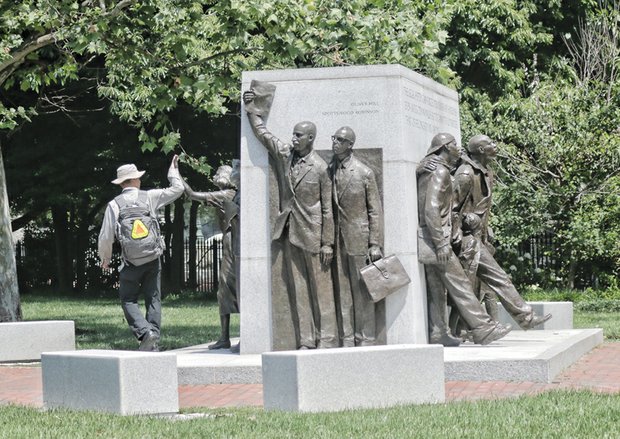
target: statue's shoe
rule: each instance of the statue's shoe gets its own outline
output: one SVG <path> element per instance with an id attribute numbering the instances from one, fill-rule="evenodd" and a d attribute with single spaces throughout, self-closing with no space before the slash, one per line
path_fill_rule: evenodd
<path id="1" fill-rule="evenodd" d="M 446 347 L 456 347 L 461 344 L 462 340 L 444 332 L 440 337 L 434 338 L 436 337 L 431 337 L 430 342 L 432 344 L 440 344 Z"/>
<path id="2" fill-rule="evenodd" d="M 520 326 L 523 330 L 527 330 L 532 329 L 537 326 L 544 323 L 550 319 L 551 319 L 553 314 L 549 313 L 543 316 L 535 315 L 534 315 L 530 321 L 522 324 L 520 324 Z"/>
<path id="3" fill-rule="evenodd" d="M 480 340 L 474 342 L 482 345 L 486 345 L 498 340 L 502 338 L 508 334 L 512 329 L 512 325 L 504 325 L 497 323 L 494 330 L 487 335 L 487 336 Z"/>
<path id="4" fill-rule="evenodd" d="M 217 342 L 212 344 L 208 346 L 209 351 L 210 350 L 227 349 L 231 347 L 231 345 L 230 340 L 218 340 Z"/>

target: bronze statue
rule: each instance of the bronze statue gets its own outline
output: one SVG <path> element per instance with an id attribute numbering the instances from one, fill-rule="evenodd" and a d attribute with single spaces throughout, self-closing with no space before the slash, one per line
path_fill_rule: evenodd
<path id="1" fill-rule="evenodd" d="M 453 233 L 453 190 L 450 172 L 458 161 L 460 154 L 454 137 L 446 133 L 440 133 L 433 138 L 426 156 L 417 168 L 419 231 L 419 237 L 434 254 L 434 262 L 425 261 L 425 269 L 428 298 L 429 338 L 431 343 L 442 344 L 446 346 L 458 346 L 461 340 L 449 334 L 447 310 L 447 297 L 449 296 L 453 306 L 457 308 L 461 317 L 471 330 L 473 341 L 478 344 L 488 344 L 505 336 L 511 329 L 510 325 L 504 326 L 493 321 L 485 311 L 475 295 L 471 284 L 452 247 Z M 429 161 L 433 161 L 433 166 L 428 166 Z"/>
<path id="2" fill-rule="evenodd" d="M 522 329 L 530 329 L 550 319 L 552 315 L 538 316 L 519 294 L 508 276 L 495 260 L 493 256 L 495 250 L 492 244 L 492 233 L 488 224 L 492 198 L 493 174 L 487 165 L 497 156 L 497 146 L 487 135 L 478 135 L 471 138 L 467 146 L 468 155 L 463 155 L 461 164 L 454 174 L 455 206 L 461 224 L 462 238 L 458 244 L 460 260 L 470 279 L 477 279 L 486 285 L 499 299 L 508 313 L 512 316 Z M 495 297 L 489 299 L 494 301 Z"/>
<path id="3" fill-rule="evenodd" d="M 332 210 L 332 185 L 327 172 L 327 164 L 313 149 L 316 132 L 315 124 L 308 121 L 299 122 L 293 129 L 291 144 L 283 142 L 267 130 L 256 94 L 253 89 L 244 93 L 243 97 L 249 120 L 255 135 L 265 147 L 274 161 L 279 193 L 279 211 L 275 222 L 272 240 L 282 243 L 275 251 L 283 251 L 286 268 L 287 285 L 297 334 L 297 349 L 338 347 L 339 343 L 331 269 L 333 255 L 334 229 Z"/>
<path id="4" fill-rule="evenodd" d="M 200 201 L 215 208 L 222 236 L 222 257 L 220 269 L 217 296 L 220 314 L 221 330 L 220 338 L 207 348 L 212 349 L 222 349 L 231 347 L 230 336 L 230 314 L 239 312 L 238 290 L 236 285 L 237 279 L 237 266 L 239 262 L 233 251 L 233 230 L 231 226 L 231 220 L 236 213 L 232 205 L 237 193 L 237 185 L 233 183 L 231 176 L 233 168 L 227 164 L 219 167 L 213 178 L 213 182 L 220 190 L 209 192 L 196 192 L 183 180 L 185 192 L 192 200 Z"/>
<path id="5" fill-rule="evenodd" d="M 356 136 L 352 129 L 346 126 L 337 130 L 332 137 L 332 147 L 334 156 L 329 168 L 334 189 L 333 194 L 336 229 L 337 259 L 337 279 L 343 335 L 343 346 L 367 346 L 376 344 L 375 305 L 360 278 L 359 269 L 368 264 L 367 259 L 376 260 L 382 257 L 381 249 L 383 244 L 383 216 L 380 198 L 374 174 L 372 170 L 353 155 L 353 148 Z"/>

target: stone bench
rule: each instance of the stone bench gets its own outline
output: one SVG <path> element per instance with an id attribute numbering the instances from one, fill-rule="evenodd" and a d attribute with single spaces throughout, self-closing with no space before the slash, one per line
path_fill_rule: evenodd
<path id="1" fill-rule="evenodd" d="M 536 314 L 543 315 L 551 313 L 553 317 L 546 322 L 532 329 L 535 330 L 554 330 L 573 329 L 573 302 L 527 302 L 532 308 Z M 505 324 L 511 324 L 516 331 L 521 329 L 515 322 L 509 314 L 500 303 L 498 303 L 499 315 L 499 322 Z"/>
<path id="2" fill-rule="evenodd" d="M 12 322 L 0 323 L 0 362 L 19 361 L 33 361 L 40 360 L 42 352 L 75 350 L 75 330 L 73 321 L 24 321 L 22 322 Z"/>
<path id="3" fill-rule="evenodd" d="M 263 392 L 264 408 L 287 411 L 308 412 L 323 412 L 362 408 L 378 408 L 409 404 L 436 403 L 445 401 L 443 346 L 435 345 L 391 345 L 385 346 L 273 352 L 262 354 Z"/>
<path id="4" fill-rule="evenodd" d="M 42 353 L 43 402 L 46 409 L 65 408 L 77 410 L 92 410 L 126 415 L 137 414 L 160 414 L 177 413 L 179 409 L 177 368 L 176 355 L 172 353 L 100 350 L 82 350 L 82 351 L 48 353 Z"/>

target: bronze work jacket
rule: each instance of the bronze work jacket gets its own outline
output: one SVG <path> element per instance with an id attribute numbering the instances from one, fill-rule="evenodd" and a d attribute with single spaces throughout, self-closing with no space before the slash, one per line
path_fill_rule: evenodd
<path id="1" fill-rule="evenodd" d="M 459 214 L 463 235 L 472 234 L 477 236 L 486 242 L 488 237 L 488 227 L 489 215 L 492 201 L 493 171 L 465 158 L 463 163 L 458 167 L 454 175 L 455 205 L 454 210 Z"/>
<path id="2" fill-rule="evenodd" d="M 434 155 L 425 157 L 417 167 L 418 205 L 419 226 L 424 236 L 429 238 L 435 249 L 438 249 L 451 244 L 452 234 L 452 210 L 453 188 L 449 166 L 444 159 Z M 433 171 L 424 168 L 427 160 L 432 160 L 436 165 Z"/>

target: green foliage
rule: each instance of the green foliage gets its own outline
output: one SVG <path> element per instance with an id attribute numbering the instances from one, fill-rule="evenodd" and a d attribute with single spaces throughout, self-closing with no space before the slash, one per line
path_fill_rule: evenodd
<path id="1" fill-rule="evenodd" d="M 442 54 L 463 80 L 465 86 L 484 90 L 496 96 L 520 86 L 523 82 L 523 72 L 520 68 L 524 59 L 531 59 L 532 54 L 538 53 L 553 42 L 553 27 L 543 25 L 534 18 L 541 9 L 548 18 L 559 16 L 561 2 L 557 0 L 547 1 L 541 6 L 537 0 L 518 1 L 514 0 L 498 0 L 490 2 L 482 2 L 474 0 L 450 1 L 454 6 L 454 15 L 449 26 L 449 41 L 442 50 Z"/>
<path id="2" fill-rule="evenodd" d="M 477 108 L 467 107 L 466 111 L 476 115 L 477 121 L 469 120 L 476 130 L 488 134 L 499 142 L 500 153 L 495 201 L 497 205 L 493 221 L 499 241 L 506 245 L 514 245 L 531 236 L 550 230 L 554 231 L 560 253 L 555 256 L 564 260 L 564 270 L 568 273 L 571 264 L 605 260 L 620 261 L 620 217 L 619 213 L 620 179 L 620 139 L 617 122 L 620 115 L 617 94 L 608 100 L 605 90 L 605 84 L 591 83 L 586 87 L 559 75 L 550 77 L 532 76 L 528 88 L 517 94 L 507 94 L 492 104 L 482 93 L 477 96 L 483 103 Z"/>
<path id="3" fill-rule="evenodd" d="M 513 247 L 526 239 L 551 230 L 558 248 L 553 257 L 561 262 L 561 269 L 556 277 L 551 272 L 527 273 L 528 266 L 521 276 L 544 286 L 554 286 L 549 281 L 559 277 L 566 286 L 573 286 L 578 267 L 585 264 L 604 267 L 609 275 L 616 276 L 620 270 L 620 132 L 617 127 L 620 116 L 618 94 L 620 83 L 615 72 L 620 61 L 620 47 L 618 43 L 618 10 L 611 6 L 596 7 L 588 2 L 582 2 L 582 17 L 589 17 L 579 26 L 573 22 L 572 32 L 562 36 L 571 43 L 553 57 L 547 56 L 542 63 L 535 49 L 550 44 L 545 30 L 530 23 L 529 36 L 519 41 L 497 34 L 500 44 L 507 44 L 523 56 L 515 59 L 518 63 L 486 63 L 481 79 L 491 79 L 491 86 L 466 87 L 462 93 L 462 122 L 464 138 L 482 132 L 497 140 L 500 148 L 500 156 L 496 167 L 497 177 L 493 223 L 498 241 L 505 247 Z M 548 4 L 552 20 L 560 20 L 567 11 L 555 1 Z M 534 7 L 535 2 L 526 2 L 520 12 L 536 15 L 542 5 Z M 495 2 L 490 8 L 507 7 L 513 2 Z M 482 26 L 486 31 L 475 32 L 488 36 L 489 26 Z M 503 26 L 495 26 L 495 32 L 506 32 Z M 511 74 L 503 74 L 501 69 L 508 69 Z M 560 36 L 556 34 L 556 46 Z"/>
<path id="4" fill-rule="evenodd" d="M 529 301 L 570 301 L 575 303 L 590 302 L 601 300 L 612 301 L 620 301 L 620 288 L 616 287 L 615 288 L 599 289 L 588 288 L 584 290 L 564 289 L 559 288 L 551 289 L 544 289 L 534 285 L 525 289 L 523 293 L 524 298 Z"/>
<path id="5" fill-rule="evenodd" d="M 143 149 L 171 151 L 182 141 L 170 114 L 181 104 L 189 105 L 196 111 L 217 115 L 225 114 L 239 102 L 240 75 L 243 70 L 291 67 L 389 63 L 400 63 L 420 71 L 444 83 L 455 83 L 454 73 L 437 55 L 440 47 L 446 40 L 451 8 L 439 1 L 421 3 L 404 0 L 348 0 L 335 3 L 310 0 L 228 0 L 216 2 L 209 0 L 151 0 L 122 2 L 104 1 L 108 8 L 102 9 L 93 2 L 41 1 L 29 0 L 17 5 L 2 7 L 0 14 L 0 60 L 5 62 L 0 71 L 0 85 L 40 93 L 45 86 L 64 83 L 88 72 L 86 68 L 95 65 L 99 95 L 110 101 L 112 112 L 139 129 Z M 11 129 L 17 123 L 20 114 L 10 106 L 0 107 L 2 127 Z M 23 62 L 14 61 L 29 49 L 31 38 L 48 36 L 47 43 L 38 50 L 30 52 Z"/>

